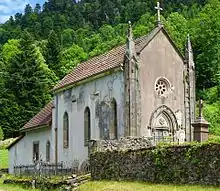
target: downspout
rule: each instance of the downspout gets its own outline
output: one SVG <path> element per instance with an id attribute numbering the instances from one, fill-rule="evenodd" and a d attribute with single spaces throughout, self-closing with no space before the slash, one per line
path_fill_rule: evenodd
<path id="1" fill-rule="evenodd" d="M 186 78 L 185 71 L 183 72 L 183 76 L 184 90 L 184 108 L 185 116 L 184 114 L 185 118 L 185 135 L 187 135 L 187 116 L 186 101 Z"/>
<path id="2" fill-rule="evenodd" d="M 58 95 L 56 95 L 55 100 L 56 98 L 55 109 L 56 107 L 55 120 L 55 164 L 59 163 L 58 162 Z"/>
<path id="3" fill-rule="evenodd" d="M 190 137 L 190 141 L 189 139 L 190 143 L 192 140 L 192 135 L 191 120 L 191 92 L 190 91 L 191 91 L 190 76 L 190 69 L 189 69 L 188 73 L 189 77 L 188 75 L 189 82 L 188 80 L 189 85 L 189 101 L 188 99 L 189 103 L 189 125 L 190 135 L 189 133 Z"/>

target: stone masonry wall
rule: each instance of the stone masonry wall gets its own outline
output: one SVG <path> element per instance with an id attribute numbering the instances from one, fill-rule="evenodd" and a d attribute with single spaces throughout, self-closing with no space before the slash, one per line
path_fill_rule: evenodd
<path id="1" fill-rule="evenodd" d="M 122 151 L 115 150 L 102 152 L 95 152 L 90 155 L 91 175 L 94 180 L 99 180 L 103 179 L 112 180 L 124 180 L 145 181 L 157 183 L 172 183 L 203 184 L 220 185 L 220 144 L 214 143 L 207 143 L 205 144 L 197 144 L 185 146 L 156 147 L 136 150 Z"/>
<path id="2" fill-rule="evenodd" d="M 117 140 L 94 140 L 90 141 L 90 148 L 91 152 L 97 152 L 114 151 L 119 151 L 134 150 L 146 148 L 152 147 L 153 145 L 153 140 L 147 137 L 123 137 Z"/>

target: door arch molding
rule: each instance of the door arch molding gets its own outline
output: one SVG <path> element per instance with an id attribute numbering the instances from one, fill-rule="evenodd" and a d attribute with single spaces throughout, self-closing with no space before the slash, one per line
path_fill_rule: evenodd
<path id="1" fill-rule="evenodd" d="M 152 114 L 149 122 L 149 126 L 154 137 L 155 137 L 156 132 L 158 133 L 164 131 L 164 133 L 168 133 L 168 136 L 172 137 L 173 140 L 171 141 L 176 141 L 175 135 L 177 130 L 178 130 L 178 125 L 176 117 L 174 113 L 170 108 L 165 105 L 163 105 L 154 110 Z"/>

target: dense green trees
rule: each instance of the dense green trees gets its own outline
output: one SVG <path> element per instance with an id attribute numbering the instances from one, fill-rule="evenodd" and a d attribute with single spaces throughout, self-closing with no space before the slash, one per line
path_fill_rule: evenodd
<path id="1" fill-rule="evenodd" d="M 58 60 L 59 55 L 60 51 L 60 42 L 58 37 L 55 31 L 52 30 L 49 35 L 47 43 L 46 48 L 47 51 L 45 56 L 46 60 L 46 62 L 49 68 L 55 72 L 57 76 L 59 76 L 60 66 Z"/>
<path id="2" fill-rule="evenodd" d="M 128 20 L 132 21 L 134 36 L 136 37 L 147 34 L 155 27 L 156 21 L 156 13 L 155 9 L 156 1 L 140 0 L 82 0 L 78 2 L 71 0 L 49 0 L 41 7 L 38 3 L 33 7 L 29 4 L 24 7 L 24 14 L 17 13 L 5 23 L 0 25 L 0 126 L 3 128 L 6 138 L 15 135 L 18 129 L 34 115 L 50 98 L 50 91 L 55 83 L 68 73 L 71 69 L 81 62 L 94 56 L 99 55 L 117 45 L 125 42 Z M 197 95 L 207 100 L 208 104 L 206 115 L 211 121 L 211 127 L 215 129 L 220 123 L 220 119 L 212 120 L 214 118 L 211 112 L 213 107 L 220 111 L 220 103 L 219 98 L 220 92 L 220 49 L 219 45 L 220 37 L 220 2 L 217 0 L 174 0 L 163 0 L 161 4 L 163 8 L 163 13 L 162 20 L 167 30 L 179 48 L 184 52 L 185 41 L 187 33 L 190 33 L 193 45 L 196 64 L 197 76 Z M 211 131 L 217 133 L 220 131 Z"/>
<path id="3" fill-rule="evenodd" d="M 220 16 L 220 2 L 217 0 L 210 0 L 209 4 L 205 5 L 205 6 L 199 14 L 198 18 L 191 21 L 192 23 L 191 28 L 192 28 L 194 44 L 195 44 L 196 55 L 197 71 L 197 77 L 198 87 L 200 90 L 204 88 L 209 88 L 219 84 L 220 61 L 220 50 L 219 46 L 220 38 L 220 20 L 218 19 Z"/>
<path id="4" fill-rule="evenodd" d="M 26 31 L 24 31 L 22 38 L 20 42 L 20 52 L 16 54 L 11 56 L 10 65 L 8 68 L 5 78 L 4 91 L 1 98 L 1 109 L 0 116 L 2 127 L 5 133 L 6 137 L 14 133 L 13 131 L 17 130 L 23 125 L 35 114 L 50 100 L 50 96 L 49 92 L 51 83 L 48 78 L 49 77 L 48 70 L 45 69 L 45 61 L 38 48 L 34 43 L 34 41 L 30 34 Z"/>

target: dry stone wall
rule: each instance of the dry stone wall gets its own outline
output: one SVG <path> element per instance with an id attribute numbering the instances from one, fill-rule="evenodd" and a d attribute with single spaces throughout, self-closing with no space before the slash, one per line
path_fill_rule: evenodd
<path id="1" fill-rule="evenodd" d="M 104 179 L 111 180 L 125 180 L 146 181 L 156 183 L 180 183 L 195 184 L 220 185 L 220 144 L 216 143 L 197 144 L 185 146 L 156 147 L 134 150 L 123 151 L 121 150 L 116 150 L 99 152 L 95 152 L 90 155 L 91 175 L 94 180 L 100 180 Z"/>
<path id="2" fill-rule="evenodd" d="M 151 138 L 145 137 L 123 137 L 117 140 L 94 140 L 90 141 L 90 148 L 92 152 L 96 152 L 113 151 L 122 151 L 131 150 L 135 150 L 139 149 L 152 147 L 154 142 L 153 141 Z"/>

